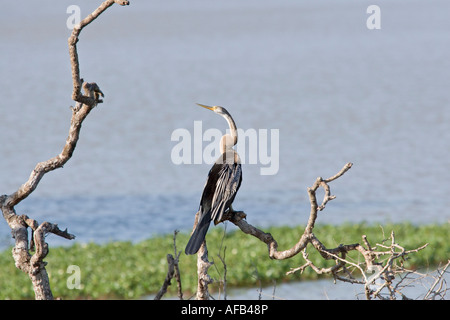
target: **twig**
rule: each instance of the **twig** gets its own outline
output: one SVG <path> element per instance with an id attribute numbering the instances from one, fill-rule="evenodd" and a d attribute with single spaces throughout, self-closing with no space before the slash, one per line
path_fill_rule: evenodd
<path id="1" fill-rule="evenodd" d="M 226 251 L 226 246 L 224 246 L 223 253 L 223 258 L 221 254 L 225 236 L 226 234 L 226 224 L 224 230 L 224 231 L 219 249 L 218 257 L 221 261 L 224 268 L 224 271 L 223 278 L 221 281 L 223 288 L 224 296 L 224 300 L 227 300 L 227 266 L 225 261 Z M 219 274 L 221 273 L 219 271 L 216 266 L 216 268 Z"/>
<path id="2" fill-rule="evenodd" d="M 172 254 L 167 254 L 168 267 L 168 271 L 165 279 L 161 288 L 158 292 L 154 298 L 154 300 L 159 300 L 163 297 L 171 283 L 172 278 L 175 277 L 177 282 L 177 293 L 180 300 L 182 300 L 183 296 L 181 284 L 181 280 L 179 268 L 179 259 L 181 252 L 177 252 L 176 241 L 176 235 L 180 232 L 175 229 L 173 239 L 173 245 L 175 258 Z"/>
<path id="3" fill-rule="evenodd" d="M 441 273 L 438 269 L 438 273 L 438 277 L 436 277 L 435 281 L 427 292 L 424 298 L 425 299 L 429 299 L 431 294 L 434 293 L 433 298 L 437 295 L 438 292 L 442 292 L 443 284 L 443 277 L 449 267 L 450 263 L 450 260 L 449 259 L 447 263 L 443 268 Z M 437 284 L 439 284 L 440 282 L 440 286 L 438 290 L 436 291 L 434 291 L 435 288 Z"/>
<path id="4" fill-rule="evenodd" d="M 223 280 L 221 281 L 223 285 L 224 299 L 225 300 L 227 300 L 227 266 L 225 261 L 226 251 L 226 245 L 223 250 L 223 258 L 219 251 L 218 257 L 221 261 L 224 268 Z"/>
<path id="5" fill-rule="evenodd" d="M 167 253 L 168 271 L 166 277 L 161 288 L 154 298 L 154 300 L 160 300 L 162 297 L 167 291 L 168 286 L 171 284 L 171 279 L 173 278 L 175 270 L 174 265 L 174 259 L 172 255 Z"/>
<path id="6" fill-rule="evenodd" d="M 174 260 L 175 273 L 175 277 L 177 282 L 177 294 L 180 300 L 183 300 L 183 296 L 181 280 L 181 274 L 179 268 L 179 258 L 181 254 L 181 251 L 177 253 L 176 241 L 176 237 L 179 232 L 180 231 L 176 230 L 175 229 L 173 239 L 174 253 L 176 258 Z"/>

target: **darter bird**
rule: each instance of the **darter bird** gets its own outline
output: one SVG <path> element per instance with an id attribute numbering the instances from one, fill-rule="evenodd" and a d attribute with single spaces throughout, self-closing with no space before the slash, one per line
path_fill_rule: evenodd
<path id="1" fill-rule="evenodd" d="M 198 104 L 200 106 L 213 111 L 226 119 L 230 128 L 230 134 L 226 134 L 221 138 L 220 145 L 220 150 L 221 156 L 218 158 L 209 172 L 200 202 L 198 220 L 197 224 L 193 232 L 185 249 L 185 253 L 188 255 L 197 253 L 206 236 L 211 220 L 216 225 L 221 221 L 223 214 L 227 209 L 233 212 L 232 204 L 242 181 L 242 172 L 240 159 L 238 154 L 233 148 L 236 144 L 238 139 L 237 130 L 234 120 L 225 108 L 218 106 L 211 107 L 206 105 Z"/>

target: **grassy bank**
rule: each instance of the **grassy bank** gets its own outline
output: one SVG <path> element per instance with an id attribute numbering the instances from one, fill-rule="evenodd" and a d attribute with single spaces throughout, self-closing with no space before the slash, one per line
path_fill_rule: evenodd
<path id="1" fill-rule="evenodd" d="M 173 235 L 169 234 L 134 244 L 130 242 L 112 242 L 104 245 L 92 244 L 76 244 L 70 247 L 51 248 L 46 261 L 54 296 L 65 299 L 88 298 L 96 299 L 105 298 L 137 298 L 158 291 L 166 275 L 167 269 L 166 255 L 173 252 Z M 426 243 L 430 243 L 426 249 L 410 256 L 406 266 L 416 268 L 434 266 L 450 258 L 450 223 L 440 225 L 426 225 L 416 226 L 409 224 L 399 224 L 379 226 L 362 224 L 333 226 L 329 225 L 318 225 L 315 229 L 316 236 L 328 247 L 334 247 L 342 243 L 350 243 L 361 242 L 361 235 L 366 234 L 373 245 L 388 237 L 392 229 L 395 231 L 397 243 L 410 250 Z M 258 286 L 259 281 L 270 284 L 274 278 L 278 283 L 282 281 L 316 279 L 317 275 L 308 269 L 301 275 L 284 275 L 290 268 L 302 265 L 304 261 L 300 255 L 285 261 L 275 261 L 268 258 L 266 245 L 254 238 L 237 231 L 228 231 L 224 243 L 226 247 L 227 280 L 228 286 Z M 10 249 L 0 253 L 0 299 L 33 299 L 34 295 L 28 276 L 15 268 Z M 217 256 L 223 235 L 223 228 L 212 228 L 207 236 L 209 256 L 215 263 L 209 273 L 213 278 L 220 279 L 223 273 L 222 263 Z M 183 289 L 186 293 L 195 291 L 196 283 L 196 256 L 187 256 L 182 253 L 180 259 L 180 266 Z M 302 231 L 302 226 L 297 227 L 276 227 L 264 230 L 271 233 L 278 242 L 280 250 L 287 249 L 298 240 L 298 236 Z M 81 289 L 67 289 L 67 281 L 71 274 L 66 272 L 69 265 L 78 265 L 81 271 Z M 183 250 L 188 238 L 188 234 L 178 234 L 177 239 L 178 250 Z M 310 258 L 319 265 L 324 264 L 318 255 L 311 250 Z M 174 293 L 175 285 L 168 292 Z"/>

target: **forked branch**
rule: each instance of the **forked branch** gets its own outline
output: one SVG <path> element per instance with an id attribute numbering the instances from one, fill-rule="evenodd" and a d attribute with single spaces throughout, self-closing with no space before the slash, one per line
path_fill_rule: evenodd
<path id="1" fill-rule="evenodd" d="M 312 187 L 307 190 L 308 192 L 311 208 L 308 222 L 302 235 L 299 236 L 299 240 L 289 249 L 281 251 L 278 251 L 278 244 L 277 242 L 270 233 L 266 233 L 248 223 L 245 219 L 246 215 L 243 211 L 227 212 L 224 216 L 223 220 L 228 220 L 240 228 L 245 233 L 255 237 L 267 244 L 270 258 L 273 259 L 282 260 L 290 258 L 298 254 L 310 243 L 326 251 L 324 247 L 312 232 L 318 215 L 318 212 L 324 209 L 326 205 L 330 200 L 335 199 L 335 196 L 331 195 L 330 188 L 328 183 L 335 180 L 343 175 L 352 167 L 352 163 L 347 163 L 337 174 L 327 179 L 323 179 L 318 177 Z M 321 206 L 318 205 L 316 197 L 316 192 L 319 187 L 324 187 L 325 193 Z M 332 249 L 335 250 L 342 250 L 341 248 L 339 249 Z"/>
<path id="2" fill-rule="evenodd" d="M 311 207 L 309 218 L 303 233 L 299 235 L 298 241 L 290 248 L 279 252 L 277 242 L 270 233 L 266 233 L 246 222 L 246 214 L 241 211 L 229 211 L 224 214 L 222 221 L 228 220 L 237 226 L 245 233 L 255 237 L 266 244 L 268 248 L 268 254 L 270 258 L 280 260 L 292 258 L 301 252 L 306 263 L 299 267 L 291 269 L 287 274 L 291 274 L 295 272 L 302 272 L 308 267 L 320 274 L 331 273 L 336 280 L 364 285 L 364 292 L 367 299 L 379 298 L 384 299 L 383 290 L 387 290 L 389 299 L 395 299 L 397 293 L 406 298 L 392 283 L 396 273 L 404 271 L 403 267 L 399 267 L 394 263 L 398 259 L 404 259 L 408 254 L 415 253 L 425 248 L 427 244 L 412 250 L 407 250 L 395 242 L 395 233 L 391 232 L 391 245 L 378 244 L 374 247 L 370 245 L 369 241 L 365 235 L 362 236 L 363 244 L 356 243 L 352 244 L 341 244 L 335 248 L 328 248 L 314 235 L 313 230 L 318 216 L 318 212 L 323 210 L 329 201 L 334 200 L 335 196 L 331 194 L 329 183 L 341 177 L 352 167 L 352 163 L 347 163 L 337 174 L 327 179 L 317 178 L 313 185 L 307 190 Z M 334 260 L 335 264 L 330 267 L 318 267 L 310 260 L 306 249 L 309 244 L 326 260 Z M 354 262 L 346 257 L 350 251 L 357 251 L 364 257 L 364 261 Z M 316 196 L 316 192 L 321 186 L 325 190 L 324 198 L 319 206 Z M 207 276 L 207 269 L 201 269 L 199 264 L 198 272 L 199 278 Z M 358 270 L 361 275 L 360 280 L 354 277 L 350 269 Z M 197 293 L 197 298 L 207 296 L 207 291 Z M 199 285 L 198 290 L 202 289 Z"/>
<path id="3" fill-rule="evenodd" d="M 327 249 L 312 232 L 318 215 L 319 211 L 323 210 L 328 202 L 336 197 L 331 194 L 328 183 L 337 179 L 346 173 L 352 167 L 352 163 L 347 163 L 337 174 L 327 179 L 317 178 L 312 187 L 307 189 L 311 206 L 310 215 L 304 232 L 299 236 L 299 240 L 290 249 L 279 251 L 277 242 L 270 233 L 267 233 L 253 226 L 246 221 L 246 214 L 242 211 L 226 211 L 223 215 L 222 222 L 228 220 L 240 228 L 241 231 L 257 238 L 266 244 L 268 248 L 269 257 L 272 259 L 282 260 L 292 258 L 306 248 L 310 243 L 319 250 L 325 259 L 332 259 L 336 253 L 344 253 L 359 246 L 358 244 L 354 245 L 342 246 L 332 249 Z M 208 299 L 208 285 L 211 281 L 207 273 L 210 264 L 207 258 L 206 241 L 204 241 L 197 255 L 198 260 L 197 264 L 198 280 L 197 299 Z M 320 206 L 318 205 L 316 197 L 316 192 L 319 187 L 324 188 L 325 194 Z M 197 222 L 197 220 L 194 225 L 194 229 Z"/>
<path id="4" fill-rule="evenodd" d="M 26 182 L 20 186 L 13 194 L 0 196 L 0 207 L 4 217 L 12 231 L 12 235 L 15 240 L 15 245 L 12 251 L 16 267 L 28 274 L 33 284 L 36 299 L 53 299 L 45 266 L 44 259 L 48 252 L 48 247 L 45 241 L 45 234 L 52 233 L 68 239 L 75 239 L 74 235 L 59 229 L 57 225 L 47 222 L 40 224 L 36 221 L 24 215 L 17 215 L 14 207 L 30 195 L 34 191 L 45 174 L 63 166 L 72 156 L 77 144 L 82 124 L 89 113 L 97 104 L 102 102 L 103 93 L 96 83 L 84 83 L 80 76 L 78 56 L 76 46 L 81 30 L 95 19 L 110 6 L 115 3 L 122 5 L 127 5 L 129 1 L 117 0 L 106 0 L 97 9 L 74 28 L 69 40 L 69 52 L 72 69 L 73 89 L 72 97 L 77 104 L 72 110 L 72 115 L 68 137 L 61 153 L 46 161 L 37 164 Z M 33 236 L 29 243 L 27 228 L 31 228 Z M 36 249 L 32 256 L 30 250 Z M 82 87 L 84 91 L 84 96 L 81 92 Z"/>

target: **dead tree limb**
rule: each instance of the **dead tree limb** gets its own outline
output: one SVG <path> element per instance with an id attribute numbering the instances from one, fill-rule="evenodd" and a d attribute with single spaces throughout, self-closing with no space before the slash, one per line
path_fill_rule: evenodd
<path id="1" fill-rule="evenodd" d="M 447 269 L 449 268 L 450 264 L 450 260 L 448 260 L 446 264 L 441 270 L 437 269 L 437 275 L 438 276 L 434 277 L 434 281 L 433 284 L 432 284 L 424 297 L 425 300 L 434 300 L 438 298 L 444 299 L 446 293 L 449 289 L 448 290 L 446 282 L 444 279 L 444 275 L 448 272 Z M 438 287 L 437 289 L 435 288 Z"/>
<path id="2" fill-rule="evenodd" d="M 282 260 L 292 258 L 301 252 L 306 262 L 303 266 L 291 269 L 287 274 L 305 270 L 308 266 L 319 274 L 329 273 L 337 280 L 364 285 L 364 291 L 367 299 L 379 298 L 385 299 L 381 293 L 384 289 L 388 290 L 389 299 L 395 299 L 398 292 L 392 282 L 395 277 L 395 273 L 401 271 L 394 263 L 398 259 L 403 259 L 409 254 L 417 252 L 425 248 L 427 244 L 415 249 L 407 250 L 395 242 L 395 233 L 391 232 L 391 241 L 390 245 L 379 244 L 375 247 L 371 246 L 366 236 L 362 235 L 363 245 L 359 243 L 349 244 L 341 244 L 335 248 L 327 248 L 316 236 L 313 231 L 319 212 L 323 210 L 329 201 L 336 198 L 331 193 L 329 183 L 341 177 L 352 167 L 352 163 L 347 163 L 337 174 L 327 179 L 317 178 L 313 185 L 307 190 L 311 207 L 309 218 L 303 233 L 299 235 L 298 241 L 290 248 L 279 252 L 277 242 L 270 233 L 266 233 L 246 222 L 246 214 L 242 211 L 228 211 L 223 216 L 222 221 L 228 220 L 239 227 L 241 231 L 255 237 L 266 244 L 268 248 L 268 254 L 271 259 Z M 312 245 L 315 250 L 319 252 L 324 260 L 335 260 L 335 265 L 325 268 L 316 266 L 309 258 L 306 249 L 308 245 Z M 198 290 L 205 290 L 197 294 L 197 298 L 207 296 L 207 287 L 200 287 L 200 275 L 205 278 L 207 270 L 204 264 L 198 263 L 199 283 Z M 350 251 L 358 251 L 364 258 L 363 262 L 353 262 L 346 257 Z M 324 198 L 319 206 L 315 193 L 320 187 L 325 191 Z M 362 279 L 357 279 L 350 273 L 349 268 L 357 269 L 362 276 Z M 377 250 L 378 247 L 386 250 Z M 368 272 L 373 273 L 368 276 Z M 380 261 L 381 257 L 385 260 Z"/>
<path id="3" fill-rule="evenodd" d="M 213 283 L 213 279 L 209 276 L 208 272 L 209 268 L 214 264 L 208 260 L 208 252 L 207 248 L 206 241 L 204 241 L 201 246 L 197 254 L 197 274 L 198 278 L 197 293 L 197 300 L 209 300 L 210 296 L 208 288 L 209 284 Z"/>
<path id="4" fill-rule="evenodd" d="M 176 241 L 176 237 L 179 232 L 180 231 L 176 230 L 174 232 L 173 240 L 174 254 L 176 258 L 175 257 L 174 264 L 174 275 L 176 279 L 177 283 L 177 294 L 180 300 L 184 299 L 183 298 L 182 286 L 181 279 L 181 274 L 179 268 L 179 258 L 181 254 L 182 253 L 177 251 Z"/>
<path id="5" fill-rule="evenodd" d="M 208 289 L 209 284 L 213 283 L 213 279 L 209 276 L 208 272 L 209 268 L 214 264 L 208 260 L 208 252 L 206 243 L 206 239 L 200 247 L 197 253 L 197 274 L 198 278 L 197 287 L 196 300 L 208 300 L 210 296 Z M 200 211 L 198 211 L 195 216 L 194 226 L 192 227 L 194 231 L 199 221 L 199 215 Z"/>
<path id="6" fill-rule="evenodd" d="M 168 288 L 171 284 L 171 280 L 175 277 L 177 284 L 177 294 L 180 300 L 182 300 L 183 296 L 181 282 L 181 277 L 179 269 L 179 259 L 181 252 L 177 252 L 176 241 L 176 236 L 179 231 L 175 229 L 173 238 L 174 256 L 171 254 L 167 254 L 168 268 L 168 272 L 161 288 L 153 300 L 160 300 L 167 291 Z"/>
<path id="7" fill-rule="evenodd" d="M 331 259 L 334 252 L 342 252 L 346 250 L 350 250 L 354 245 L 332 249 L 327 249 L 312 232 L 318 215 L 319 211 L 323 210 L 328 202 L 336 197 L 331 194 L 330 188 L 328 184 L 342 176 L 352 167 L 352 163 L 347 163 L 337 174 L 327 179 L 318 177 L 312 187 L 308 189 L 308 193 L 311 207 L 309 220 L 303 233 L 299 238 L 298 242 L 291 248 L 283 251 L 278 251 L 278 243 L 270 233 L 266 233 L 250 224 L 246 220 L 246 214 L 242 211 L 226 211 L 223 215 L 221 222 L 228 220 L 240 228 L 241 231 L 257 238 L 266 244 L 268 248 L 269 257 L 272 259 L 282 260 L 291 258 L 301 252 L 310 243 L 320 250 L 321 254 L 327 259 Z M 204 241 L 197 255 L 197 265 L 198 279 L 197 300 L 209 299 L 208 286 L 212 281 L 207 272 L 211 264 L 208 260 L 206 246 L 206 241 Z M 324 188 L 325 192 L 321 205 L 317 205 L 316 192 L 319 187 Z M 198 212 L 193 228 L 196 228 Z"/>
<path id="8" fill-rule="evenodd" d="M 170 286 L 172 278 L 174 277 L 175 271 L 175 260 L 172 254 L 167 254 L 168 270 L 168 272 L 161 288 L 154 298 L 154 300 L 160 300 L 167 291 L 168 286 Z"/>
<path id="9" fill-rule="evenodd" d="M 290 258 L 298 254 L 310 243 L 326 251 L 326 249 L 315 236 L 312 232 L 318 215 L 318 212 L 324 209 L 326 205 L 330 200 L 335 199 L 335 196 L 331 195 L 328 183 L 337 179 L 347 172 L 351 167 L 353 163 L 347 163 L 337 174 L 327 179 L 323 179 L 318 177 L 312 187 L 307 189 L 311 206 L 310 215 L 307 224 L 303 233 L 299 238 L 298 242 L 291 248 L 283 251 L 278 251 L 278 243 L 272 236 L 270 233 L 266 233 L 251 225 L 245 220 L 246 215 L 243 211 L 227 212 L 222 220 L 228 220 L 240 228 L 245 233 L 255 237 L 267 244 L 270 258 L 273 259 L 282 260 Z M 325 193 L 322 203 L 319 207 L 316 197 L 316 192 L 319 187 L 324 187 Z M 331 251 L 341 250 L 343 249 L 334 249 Z"/>
<path id="10" fill-rule="evenodd" d="M 42 260 L 48 255 L 48 246 L 45 242 L 45 234 L 52 233 L 67 239 L 74 239 L 75 236 L 67 232 L 67 229 L 63 231 L 59 229 L 57 225 L 47 222 L 41 224 L 25 215 L 18 215 L 15 210 L 15 206 L 25 199 L 34 191 L 45 174 L 63 166 L 72 156 L 79 138 L 82 123 L 90 112 L 97 104 L 102 102 L 99 97 L 104 95 L 96 83 L 84 83 L 80 76 L 78 56 L 76 46 L 81 30 L 95 19 L 109 7 L 115 3 L 122 5 L 127 5 L 129 1 L 111 0 L 106 0 L 96 10 L 82 21 L 79 25 L 75 26 L 69 40 L 69 51 L 72 68 L 73 90 L 72 98 L 77 104 L 72 110 L 72 115 L 68 137 L 61 153 L 46 161 L 38 163 L 31 173 L 27 181 L 14 193 L 0 196 L 0 206 L 3 216 L 11 229 L 12 237 L 16 240 L 12 252 L 16 267 L 29 275 L 32 282 L 36 300 L 46 300 L 53 299 L 48 277 L 45 267 L 46 263 Z M 32 230 L 32 240 L 28 241 L 28 228 Z M 35 248 L 34 254 L 29 253 Z M 80 93 L 83 87 L 84 94 Z"/>

